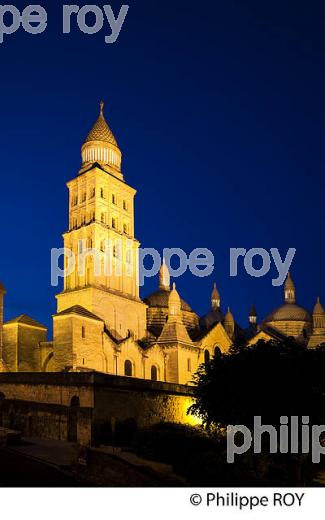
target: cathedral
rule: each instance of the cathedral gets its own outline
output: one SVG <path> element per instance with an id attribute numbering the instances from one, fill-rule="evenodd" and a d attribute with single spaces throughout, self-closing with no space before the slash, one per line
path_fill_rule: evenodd
<path id="1" fill-rule="evenodd" d="M 104 115 L 104 104 L 101 103 L 99 116 L 81 148 L 82 164 L 78 176 L 67 183 L 69 194 L 69 226 L 64 235 L 64 247 L 78 256 L 82 248 L 98 251 L 104 258 L 104 244 L 108 241 L 119 245 L 113 248 L 112 261 L 115 268 L 108 273 L 101 269 L 97 272 L 93 255 L 86 255 L 84 270 L 75 269 L 64 277 L 63 291 L 57 295 L 57 311 L 53 318 L 53 341 L 48 341 L 46 327 L 27 315 L 22 315 L 4 323 L 3 315 L 5 288 L 0 282 L 0 372 L 77 372 L 94 371 L 110 374 L 185 385 L 190 384 L 199 365 L 221 352 L 226 354 L 234 343 L 253 344 L 260 340 L 279 340 L 291 336 L 313 348 L 325 342 L 325 311 L 318 297 L 312 314 L 296 303 L 296 289 L 290 273 L 284 285 L 284 303 L 259 323 L 255 307 L 250 308 L 247 328 L 243 329 L 235 321 L 229 307 L 226 313 L 222 312 L 221 297 L 215 284 L 212 291 L 210 312 L 200 318 L 181 297 L 175 284 L 171 284 L 169 272 L 166 263 L 162 264 L 156 291 L 142 300 L 139 293 L 138 272 L 138 253 L 139 243 L 134 234 L 134 199 L 136 191 L 126 183 L 121 167 L 122 153 Z"/>

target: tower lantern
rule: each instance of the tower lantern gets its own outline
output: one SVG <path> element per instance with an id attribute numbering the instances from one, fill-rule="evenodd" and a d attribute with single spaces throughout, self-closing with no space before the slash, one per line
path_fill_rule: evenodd
<path id="1" fill-rule="evenodd" d="M 295 304 L 296 300 L 296 291 L 294 283 L 289 272 L 285 283 L 284 290 L 285 302 L 289 304 Z"/>

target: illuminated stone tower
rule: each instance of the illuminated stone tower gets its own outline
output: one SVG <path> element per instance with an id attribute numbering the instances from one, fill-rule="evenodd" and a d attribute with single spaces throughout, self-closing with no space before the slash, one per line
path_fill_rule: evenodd
<path id="1" fill-rule="evenodd" d="M 71 250 L 77 258 L 76 267 L 70 274 L 66 274 L 63 292 L 57 296 L 59 313 L 76 305 L 81 306 L 103 319 L 107 327 L 118 337 L 124 337 L 131 332 L 138 338 L 145 336 L 146 320 L 146 306 L 139 300 L 138 269 L 138 252 L 139 244 L 134 235 L 134 199 L 136 191 L 125 183 L 121 167 L 122 155 L 115 138 L 104 117 L 104 105 L 101 101 L 99 116 L 81 148 L 82 166 L 77 177 L 67 183 L 69 191 L 69 229 L 63 236 L 65 248 Z M 69 263 L 66 257 L 66 268 Z"/>

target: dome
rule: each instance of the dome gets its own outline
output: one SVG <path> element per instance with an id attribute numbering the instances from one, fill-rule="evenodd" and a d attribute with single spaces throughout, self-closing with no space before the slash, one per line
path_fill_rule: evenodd
<path id="1" fill-rule="evenodd" d="M 144 302 L 150 307 L 160 307 L 168 309 L 169 296 L 171 291 L 163 289 L 159 289 L 144 299 Z M 180 297 L 181 303 L 181 307 L 182 311 L 193 312 L 191 308 L 187 303 L 186 301 L 181 298 Z"/>
<path id="2" fill-rule="evenodd" d="M 169 298 L 172 291 L 166 289 L 160 289 L 148 296 L 144 301 L 148 306 L 147 313 L 147 327 L 150 332 L 154 334 L 157 338 L 161 333 L 168 317 L 169 313 Z M 193 337 L 197 335 L 199 328 L 199 319 L 197 315 L 185 301 L 179 296 L 183 323 L 188 331 Z"/>
<path id="3" fill-rule="evenodd" d="M 276 309 L 265 318 L 264 323 L 279 321 L 296 321 L 311 322 L 311 317 L 308 311 L 301 307 L 296 304 L 290 304 L 288 303 Z"/>

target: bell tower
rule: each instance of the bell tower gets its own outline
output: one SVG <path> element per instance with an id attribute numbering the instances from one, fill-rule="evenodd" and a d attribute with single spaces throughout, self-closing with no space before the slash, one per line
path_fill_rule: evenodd
<path id="1" fill-rule="evenodd" d="M 82 166 L 77 177 L 66 183 L 69 190 L 69 228 L 63 235 L 65 248 L 73 253 L 76 262 L 73 270 L 69 269 L 69 258 L 65 257 L 65 268 L 64 291 L 57 296 L 58 304 L 58 313 L 75 305 L 80 305 L 104 320 L 107 326 L 119 337 L 124 337 L 131 331 L 137 337 L 144 337 L 146 324 L 146 307 L 139 298 L 138 270 L 138 252 L 139 244 L 134 235 L 134 199 L 136 191 L 126 183 L 121 169 L 122 153 L 113 134 L 106 121 L 104 114 L 104 103 L 101 101 L 99 115 L 81 148 Z"/>

